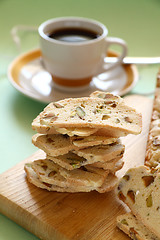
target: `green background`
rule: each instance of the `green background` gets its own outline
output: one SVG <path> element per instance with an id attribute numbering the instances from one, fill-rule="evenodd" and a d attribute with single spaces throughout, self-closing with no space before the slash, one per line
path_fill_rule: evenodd
<path id="1" fill-rule="evenodd" d="M 22 40 L 22 48 L 20 53 L 11 37 L 11 29 L 16 25 L 26 25 L 37 26 L 47 19 L 63 16 L 76 16 L 92 18 L 102 22 L 109 28 L 109 36 L 114 36 L 122 38 L 127 42 L 129 50 L 128 53 L 129 56 L 156 56 L 160 55 L 160 0 L 78 0 L 29 0 L 25 1 L 21 0 L 0 0 L 0 135 L 1 156 L 0 174 L 32 154 L 37 150 L 31 143 L 31 138 L 33 134 L 31 127 L 31 122 L 44 107 L 46 105 L 30 99 L 22 95 L 13 88 L 10 84 L 7 77 L 7 70 L 8 66 L 13 60 L 17 56 L 21 53 L 25 52 L 38 46 L 38 34 L 34 32 L 30 33 L 23 31 L 19 33 Z M 37 238 L 4 216 L 0 214 L 0 240 L 8 240 L 12 239 L 23 240 L 33 240 Z M 159 69 L 159 64 L 153 65 L 138 66 L 139 74 L 139 81 L 131 93 L 147 93 L 154 90 L 156 75 Z"/>

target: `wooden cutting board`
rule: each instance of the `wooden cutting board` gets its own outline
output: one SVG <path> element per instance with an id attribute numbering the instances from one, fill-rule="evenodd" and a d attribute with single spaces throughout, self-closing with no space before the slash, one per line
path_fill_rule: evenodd
<path id="1" fill-rule="evenodd" d="M 0 212 L 8 217 L 41 239 L 46 240 L 60 240 L 64 239 L 69 240 L 124 240 L 130 239 L 116 227 L 116 217 L 129 210 L 117 199 L 114 191 L 102 194 L 96 192 L 84 193 L 65 193 L 49 192 L 37 188 L 26 181 L 25 173 L 23 169 L 25 162 L 31 161 L 42 157 L 43 155 L 42 151 L 38 151 L 33 155 L 20 163 L 11 169 L 0 175 Z M 124 157 L 125 163 L 123 169 L 118 172 L 118 176 L 120 177 L 125 173 L 128 168 L 144 164 L 144 160 L 146 144 L 152 108 L 152 100 L 141 96 L 130 96 L 125 99 L 129 105 L 135 107 L 138 111 L 142 113 L 143 119 L 143 130 L 141 134 L 137 136 L 130 135 L 124 138 L 123 141 L 126 146 L 126 151 Z"/>

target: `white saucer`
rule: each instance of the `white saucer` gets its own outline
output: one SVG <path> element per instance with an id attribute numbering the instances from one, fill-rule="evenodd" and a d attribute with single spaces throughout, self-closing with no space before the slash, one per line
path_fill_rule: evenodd
<path id="1" fill-rule="evenodd" d="M 69 97 L 76 97 L 89 96 L 89 94 L 96 90 L 100 90 L 110 92 L 117 94 L 121 96 L 129 92 L 134 87 L 138 80 L 138 72 L 136 66 L 132 65 L 122 65 L 111 71 L 106 74 L 102 74 L 98 77 L 104 78 L 105 82 L 102 81 L 95 77 L 93 79 L 88 88 L 83 88 L 78 91 L 74 92 L 63 92 L 57 89 L 52 79 L 50 74 L 44 69 L 41 58 L 41 53 L 39 49 L 36 49 L 25 54 L 21 55 L 14 60 L 9 67 L 8 72 L 8 76 L 11 83 L 18 91 L 31 98 L 37 100 L 41 102 L 47 103 Z M 117 56 L 117 54 L 109 51 L 108 56 Z"/>

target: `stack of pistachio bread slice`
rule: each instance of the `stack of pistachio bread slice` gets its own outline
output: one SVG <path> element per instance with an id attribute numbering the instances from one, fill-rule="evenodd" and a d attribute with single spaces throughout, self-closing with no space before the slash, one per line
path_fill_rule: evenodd
<path id="1" fill-rule="evenodd" d="M 95 190 L 101 193 L 109 191 L 113 189 L 117 183 L 116 173 L 123 165 L 122 159 L 125 147 L 121 142 L 120 137 L 130 134 L 140 134 L 142 125 L 141 120 L 141 114 L 137 113 L 134 109 L 126 105 L 123 99 L 110 93 L 94 92 L 88 97 L 66 99 L 49 104 L 34 120 L 31 127 L 38 132 L 32 139 L 33 144 L 44 151 L 46 155 L 46 159 L 39 159 L 25 165 L 25 170 L 29 181 L 38 187 L 51 191 L 68 192 L 89 192 Z"/>

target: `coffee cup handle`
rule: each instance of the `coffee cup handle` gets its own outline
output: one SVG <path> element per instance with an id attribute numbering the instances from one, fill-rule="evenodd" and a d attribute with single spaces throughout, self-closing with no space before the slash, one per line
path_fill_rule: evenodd
<path id="1" fill-rule="evenodd" d="M 114 37 L 108 37 L 106 40 L 106 52 L 107 52 L 110 46 L 113 45 L 119 45 L 122 49 L 122 51 L 120 55 L 116 57 L 117 60 L 115 62 L 111 63 L 110 64 L 105 62 L 105 59 L 102 65 L 101 69 L 99 69 L 99 74 L 107 72 L 110 70 L 111 70 L 116 67 L 122 63 L 124 58 L 127 54 L 128 49 L 127 46 L 126 42 L 122 39 Z M 105 79 L 100 79 L 103 81 L 105 81 Z"/>

